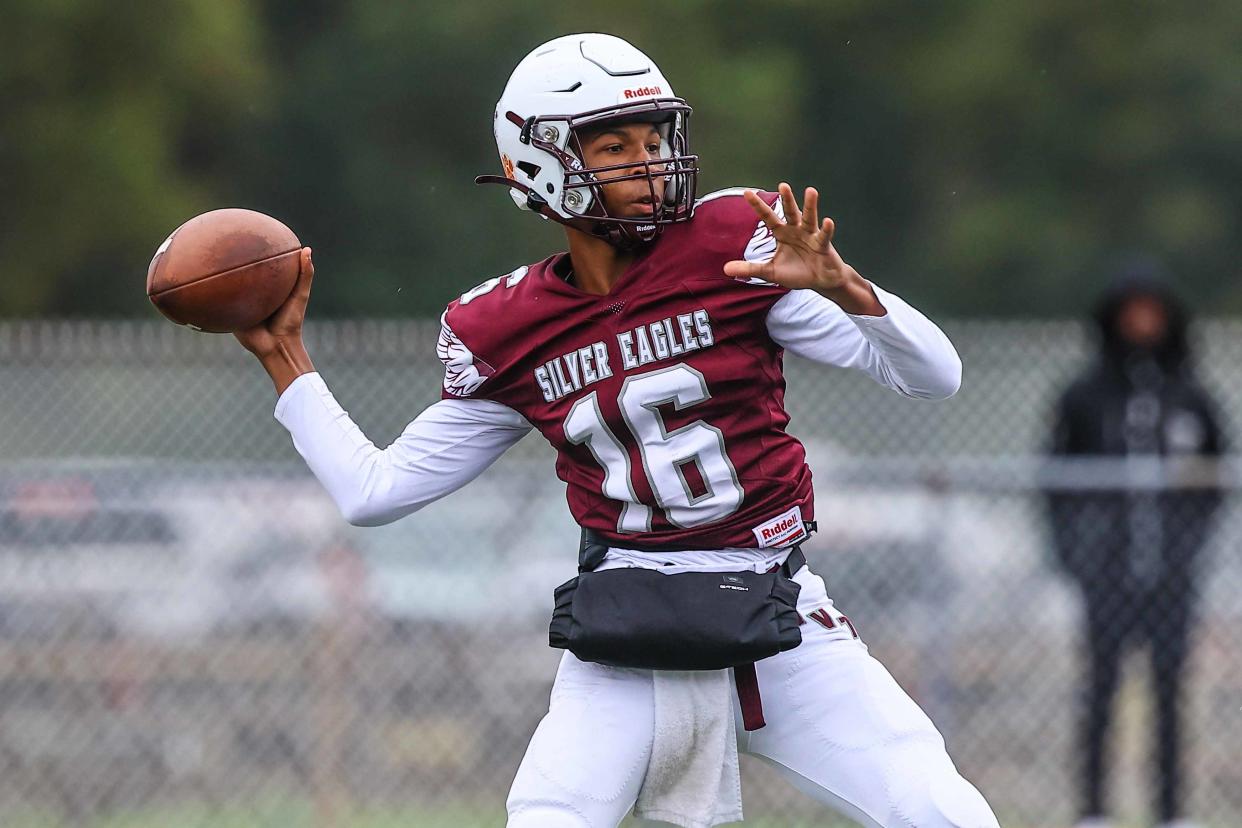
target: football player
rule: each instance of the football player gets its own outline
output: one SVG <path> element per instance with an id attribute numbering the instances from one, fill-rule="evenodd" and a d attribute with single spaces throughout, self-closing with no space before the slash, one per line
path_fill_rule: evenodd
<path id="1" fill-rule="evenodd" d="M 648 57 L 623 40 L 599 33 L 558 37 L 532 51 L 514 70 L 494 112 L 503 175 L 478 179 L 506 185 L 518 206 L 565 227 L 568 251 L 488 280 L 447 305 L 437 352 L 445 367 L 443 398 L 419 414 L 389 448 L 376 448 L 339 405 L 307 356 L 300 334 L 314 271 L 306 248 L 296 292 L 269 321 L 236 336 L 265 366 L 279 393 L 276 416 L 351 524 L 376 525 L 396 520 L 467 484 L 533 428 L 555 447 L 572 517 L 608 546 L 603 566 L 685 571 L 770 571 L 779 567 L 813 528 L 813 493 L 803 447 L 787 430 L 781 355 L 786 350 L 827 365 L 856 369 L 908 398 L 939 399 L 953 395 L 960 385 L 961 363 L 946 335 L 910 305 L 862 277 L 833 247 L 834 223 L 819 215 L 817 191 L 807 188 L 800 205 L 788 184 L 771 193 L 736 188 L 696 198 L 697 158 L 690 153 L 688 123 L 691 111 Z M 798 609 L 803 620 L 801 645 L 735 672 L 738 749 L 766 760 L 798 788 L 868 826 L 915 828 L 994 828 L 998 823 L 981 794 L 955 770 L 939 731 L 860 641 L 852 624 L 836 609 L 821 578 L 800 565 Z M 549 707 L 516 774 L 507 803 L 510 828 L 598 828 L 618 825 L 640 796 L 654 742 L 653 671 L 605 666 L 564 653 Z M 725 812 L 714 823 L 741 818 Z"/>

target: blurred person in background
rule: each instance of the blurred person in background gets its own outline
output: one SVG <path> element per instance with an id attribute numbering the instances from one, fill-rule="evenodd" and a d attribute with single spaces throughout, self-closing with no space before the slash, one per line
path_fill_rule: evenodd
<path id="1" fill-rule="evenodd" d="M 1093 312 L 1099 335 L 1099 357 L 1064 391 L 1057 408 L 1052 451 L 1057 458 L 1121 461 L 1113 464 L 1065 465 L 1049 497 L 1057 557 L 1083 590 L 1086 625 L 1086 677 L 1078 743 L 1083 759 L 1079 828 L 1108 828 L 1105 813 L 1105 746 L 1122 657 L 1131 645 L 1148 644 L 1156 699 L 1157 786 L 1163 827 L 1190 828 L 1184 812 L 1179 704 L 1195 605 L 1199 556 L 1221 498 L 1209 462 L 1222 453 L 1222 436 L 1213 400 L 1194 375 L 1187 337 L 1188 314 L 1153 263 L 1138 260 L 1123 267 Z M 1127 487 L 1119 475 L 1140 469 L 1162 471 L 1164 485 Z"/>

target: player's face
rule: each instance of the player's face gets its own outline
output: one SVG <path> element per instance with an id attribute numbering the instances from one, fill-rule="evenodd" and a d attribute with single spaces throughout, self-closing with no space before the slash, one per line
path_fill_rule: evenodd
<path id="1" fill-rule="evenodd" d="M 1168 332 L 1168 315 L 1164 305 L 1159 298 L 1140 294 L 1126 300 L 1119 312 L 1116 321 L 1117 330 L 1124 341 L 1134 346 L 1144 348 L 1156 348 L 1163 342 Z"/>
<path id="2" fill-rule="evenodd" d="M 634 163 L 633 167 L 622 167 L 597 174 L 597 178 L 602 181 L 646 172 L 643 162 L 659 160 L 662 137 L 655 125 L 645 123 L 612 124 L 598 131 L 587 132 L 578 136 L 584 165 L 590 168 Z M 620 217 L 642 217 L 652 214 L 663 197 L 665 183 L 663 177 L 652 178 L 653 189 L 644 175 L 639 178 L 607 184 L 601 187 L 605 207 L 610 215 Z"/>

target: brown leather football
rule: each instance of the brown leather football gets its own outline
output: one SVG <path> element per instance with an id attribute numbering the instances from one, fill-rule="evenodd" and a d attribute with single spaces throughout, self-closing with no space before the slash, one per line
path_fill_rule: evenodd
<path id="1" fill-rule="evenodd" d="M 301 243 L 295 234 L 281 222 L 257 211 L 233 208 L 210 211 L 190 219 L 174 231 L 157 250 L 147 273 L 147 295 L 159 311 L 174 322 L 207 332 L 228 332 L 252 327 L 273 314 L 291 293 L 299 274 Z"/>

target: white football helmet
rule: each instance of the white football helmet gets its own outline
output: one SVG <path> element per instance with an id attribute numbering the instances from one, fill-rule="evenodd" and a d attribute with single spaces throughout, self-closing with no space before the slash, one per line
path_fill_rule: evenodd
<path id="1" fill-rule="evenodd" d="M 688 120 L 692 108 L 674 95 L 670 84 L 647 56 L 622 39 L 607 34 L 589 33 L 559 37 L 534 49 L 516 66 L 495 109 L 494 128 L 504 176 L 480 175 L 475 182 L 507 184 L 516 205 L 624 247 L 654 239 L 667 224 L 691 219 L 698 173 L 697 156 L 688 154 Z M 585 169 L 575 130 L 607 121 L 645 121 L 656 124 L 663 138 L 659 160 Z M 664 178 L 664 195 L 651 218 L 612 217 L 605 209 L 596 173 L 623 169 L 635 172 L 609 181 L 646 178 L 656 201 L 655 179 Z"/>

